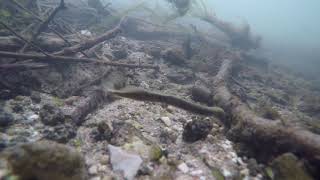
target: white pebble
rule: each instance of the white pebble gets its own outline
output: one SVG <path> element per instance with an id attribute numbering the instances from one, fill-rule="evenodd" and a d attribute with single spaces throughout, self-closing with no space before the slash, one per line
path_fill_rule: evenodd
<path id="1" fill-rule="evenodd" d="M 178 169 L 184 173 L 190 172 L 189 171 L 189 167 L 184 163 L 183 163 L 179 165 L 178 168 Z"/>
<path id="2" fill-rule="evenodd" d="M 91 166 L 88 171 L 89 171 L 89 174 L 93 175 L 98 173 L 98 167 L 94 165 L 95 166 Z"/>
<path id="3" fill-rule="evenodd" d="M 228 177 L 232 176 L 232 173 L 228 170 L 224 168 L 222 170 L 222 174 L 226 177 Z"/>
<path id="4" fill-rule="evenodd" d="M 203 174 L 203 171 L 201 170 L 194 170 L 196 171 L 192 171 L 190 174 L 193 176 L 198 176 Z"/>
<path id="5" fill-rule="evenodd" d="M 89 179 L 91 180 L 100 180 L 102 179 L 98 176 L 91 178 Z"/>
<path id="6" fill-rule="evenodd" d="M 163 123 L 167 126 L 170 127 L 172 123 L 171 122 L 170 118 L 168 117 L 162 117 L 160 118 Z"/>

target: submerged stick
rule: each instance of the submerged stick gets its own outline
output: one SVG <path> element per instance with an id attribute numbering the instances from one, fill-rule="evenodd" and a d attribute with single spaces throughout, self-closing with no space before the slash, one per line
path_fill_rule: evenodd
<path id="1" fill-rule="evenodd" d="M 216 116 L 219 118 L 223 118 L 224 116 L 224 110 L 218 107 L 210 107 L 204 106 L 187 101 L 179 97 L 174 96 L 170 95 L 166 95 L 154 92 L 147 91 L 139 88 L 131 87 L 133 88 L 126 88 L 119 90 L 109 90 L 107 91 L 111 93 L 118 96 L 132 99 L 141 101 L 145 101 L 158 102 L 164 103 L 180 108 L 193 113 L 210 116 Z"/>
<path id="2" fill-rule="evenodd" d="M 147 65 L 142 65 L 130 64 L 111 62 L 105 61 L 92 58 L 81 58 L 73 57 L 61 56 L 57 56 L 49 55 L 49 56 L 38 54 L 15 53 L 14 52 L 0 51 L 0 58 L 5 58 L 3 57 L 10 58 L 17 58 L 21 60 L 24 59 L 32 59 L 38 61 L 49 63 L 87 63 L 103 65 L 110 66 L 118 67 L 133 68 L 150 69 L 159 70 L 159 66 Z"/>

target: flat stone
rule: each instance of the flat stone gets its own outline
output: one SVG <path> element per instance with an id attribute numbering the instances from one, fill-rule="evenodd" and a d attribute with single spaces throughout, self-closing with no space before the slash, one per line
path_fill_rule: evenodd
<path id="1" fill-rule="evenodd" d="M 108 147 L 110 155 L 111 164 L 114 171 L 121 171 L 126 179 L 130 180 L 134 179 L 134 178 L 138 171 L 143 161 L 139 155 L 131 154 L 128 153 L 124 151 L 119 147 L 108 145 Z"/>
<path id="2" fill-rule="evenodd" d="M 89 173 L 89 174 L 93 175 L 98 174 L 98 167 L 95 165 L 94 165 L 90 167 L 88 171 Z"/>
<path id="3" fill-rule="evenodd" d="M 184 173 L 188 173 L 189 172 L 189 168 L 186 163 L 180 163 L 182 164 L 178 165 L 178 169 L 182 172 Z"/>
<path id="4" fill-rule="evenodd" d="M 170 127 L 172 124 L 172 123 L 169 117 L 161 117 L 160 119 L 166 126 Z"/>

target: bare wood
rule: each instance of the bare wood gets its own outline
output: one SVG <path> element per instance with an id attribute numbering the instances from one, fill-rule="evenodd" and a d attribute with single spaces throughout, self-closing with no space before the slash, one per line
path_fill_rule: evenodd
<path id="1" fill-rule="evenodd" d="M 251 109 L 237 97 L 232 95 L 227 86 L 228 82 L 231 77 L 232 68 L 234 60 L 225 59 L 222 64 L 220 70 L 216 76 L 214 82 L 214 100 L 228 113 L 232 116 L 231 121 L 224 121 L 224 123 L 229 129 L 229 134 L 237 140 L 258 148 L 265 153 L 269 150 L 271 156 L 281 153 L 292 152 L 298 155 L 306 158 L 312 162 L 320 163 L 320 136 L 304 129 L 292 126 L 283 126 L 280 122 L 274 121 L 260 117 L 250 110 Z"/>
<path id="2" fill-rule="evenodd" d="M 64 112 L 65 116 L 71 118 L 75 124 L 80 124 L 84 121 L 86 116 L 91 112 L 97 108 L 100 104 L 104 103 L 107 98 L 106 93 L 101 90 L 95 90 L 91 92 L 90 95 L 85 98 L 85 99 L 78 103 L 76 107 L 70 111 L 66 112 Z"/>
<path id="3" fill-rule="evenodd" d="M 11 0 L 12 4 L 13 3 L 20 8 L 34 17 L 34 18 L 43 23 L 45 23 L 45 20 L 44 20 L 36 15 L 31 11 L 26 8 L 22 5 L 14 0 Z M 53 28 L 52 28 L 49 26 L 46 27 L 49 29 L 64 41 L 68 46 L 72 46 L 72 45 L 67 39 L 63 37 L 63 35 L 58 32 L 58 31 Z M 86 57 L 90 57 L 85 53 L 81 51 L 79 52 L 81 53 Z"/>
<path id="4" fill-rule="evenodd" d="M 47 56 L 49 56 L 46 52 L 36 45 L 34 43 L 30 42 L 17 33 L 12 29 L 4 23 L 0 21 L 0 24 L 6 28 L 7 29 L 13 34 L 21 40 L 25 42 L 26 44 L 30 45 L 35 48 L 37 49 L 42 53 Z"/>
<path id="5" fill-rule="evenodd" d="M 17 53 L 2 51 L 0 51 L 0 57 L 12 58 L 25 59 L 31 59 L 44 62 L 50 63 L 86 63 L 99 64 L 109 66 L 121 67 L 130 68 L 134 68 L 153 69 L 158 70 L 159 68 L 158 66 L 146 65 L 140 65 L 130 64 L 120 63 L 110 62 L 99 60 L 92 58 L 78 58 L 74 57 L 58 56 L 54 56 L 50 55 L 48 56 L 37 54 L 31 54 Z"/>
<path id="6" fill-rule="evenodd" d="M 19 70 L 36 69 L 40 69 L 47 68 L 48 66 L 47 64 L 33 63 L 28 63 L 26 64 L 1 64 L 0 66 L 0 70 Z"/>
<path id="7" fill-rule="evenodd" d="M 42 23 L 37 30 L 35 34 L 34 33 L 30 41 L 32 42 L 37 38 L 39 34 L 47 28 L 48 28 L 48 25 L 58 12 L 65 7 L 64 0 L 61 0 L 59 6 L 54 9 L 53 11 L 44 22 L 43 20 Z M 23 48 L 22 47 L 21 52 L 24 52 L 28 46 L 28 44 L 25 44 Z"/>
<path id="8" fill-rule="evenodd" d="M 115 37 L 122 32 L 121 28 L 120 27 L 122 23 L 122 19 L 119 24 L 113 29 L 106 32 L 102 35 L 98 37 L 91 39 L 88 40 L 84 42 L 71 47 L 66 48 L 61 51 L 54 53 L 54 55 L 72 55 L 77 53 L 81 51 L 84 51 L 91 48 L 96 45 L 105 41 L 111 39 Z"/>
<path id="9" fill-rule="evenodd" d="M 217 107 L 210 107 L 204 106 L 191 102 L 185 100 L 179 97 L 174 96 L 170 95 L 147 91 L 142 89 L 136 88 L 124 88 L 126 89 L 118 90 L 109 90 L 107 91 L 115 95 L 122 97 L 130 98 L 135 100 L 144 101 L 159 102 L 168 104 L 185 110 L 194 113 L 209 116 L 216 116 L 220 118 L 224 118 L 224 112 L 221 108 Z"/>

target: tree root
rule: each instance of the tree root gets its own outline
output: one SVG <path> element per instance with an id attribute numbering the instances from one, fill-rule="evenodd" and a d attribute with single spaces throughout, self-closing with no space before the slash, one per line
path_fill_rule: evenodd
<path id="1" fill-rule="evenodd" d="M 243 103 L 235 96 L 231 94 L 227 87 L 228 82 L 231 77 L 232 68 L 234 60 L 225 59 L 222 64 L 218 73 L 215 78 L 213 83 L 214 87 L 214 101 L 221 107 L 231 116 L 230 121 L 223 122 L 229 129 L 229 134 L 236 140 L 244 143 L 254 148 L 256 152 L 264 153 L 266 157 L 271 158 L 272 156 L 287 152 L 291 152 L 310 161 L 319 165 L 320 163 L 320 136 L 298 127 L 290 127 L 284 126 L 277 122 L 257 116 L 255 113 L 250 110 L 248 106 Z"/>

